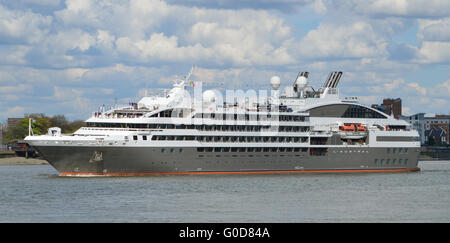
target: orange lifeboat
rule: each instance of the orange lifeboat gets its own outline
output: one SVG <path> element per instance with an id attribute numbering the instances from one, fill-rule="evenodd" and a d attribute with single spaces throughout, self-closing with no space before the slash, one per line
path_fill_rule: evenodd
<path id="1" fill-rule="evenodd" d="M 345 139 L 360 139 L 367 136 L 367 131 L 366 127 L 361 124 L 357 123 L 345 123 L 344 125 L 339 127 L 341 137 Z"/>
<path id="2" fill-rule="evenodd" d="M 357 127 L 357 131 L 362 132 L 367 132 L 367 131 L 366 127 L 360 124 L 357 124 L 356 127 Z"/>

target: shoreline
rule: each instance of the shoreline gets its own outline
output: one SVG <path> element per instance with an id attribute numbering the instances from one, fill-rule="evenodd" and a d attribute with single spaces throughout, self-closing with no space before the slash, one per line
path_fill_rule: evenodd
<path id="1" fill-rule="evenodd" d="M 25 157 L 10 157 L 6 158 L 0 158 L 0 165 L 47 165 L 49 164 L 46 160 L 42 159 L 30 158 L 26 159 Z"/>

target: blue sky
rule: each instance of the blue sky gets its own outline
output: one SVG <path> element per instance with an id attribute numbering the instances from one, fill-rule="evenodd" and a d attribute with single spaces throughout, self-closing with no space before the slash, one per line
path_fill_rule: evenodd
<path id="1" fill-rule="evenodd" d="M 144 89 L 170 87 L 174 77 L 186 74 L 192 65 L 198 66 L 193 77 L 211 86 L 223 83 L 223 88 L 238 89 L 268 89 L 270 77 L 280 75 L 282 85 L 289 85 L 300 71 L 310 71 L 310 83 L 316 87 L 321 86 L 329 72 L 337 70 L 345 72 L 340 84 L 341 94 L 360 97 L 364 104 L 381 103 L 383 98 L 402 98 L 404 113 L 411 114 L 422 112 L 450 114 L 450 1 L 424 0 L 238 0 L 96 0 L 0 0 L 0 122 L 10 117 L 21 117 L 26 113 L 64 114 L 70 119 L 86 119 L 102 104 L 114 104 L 115 97 L 122 104 L 138 100 Z"/>

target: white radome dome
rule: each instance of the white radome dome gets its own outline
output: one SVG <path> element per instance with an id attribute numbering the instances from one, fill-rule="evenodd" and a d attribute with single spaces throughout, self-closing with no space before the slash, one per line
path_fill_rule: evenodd
<path id="1" fill-rule="evenodd" d="M 276 90 L 279 89 L 280 85 L 280 77 L 276 76 L 274 76 L 270 79 L 270 83 L 272 87 L 272 89 Z"/>
<path id="2" fill-rule="evenodd" d="M 212 90 L 208 90 L 204 92 L 203 91 L 202 99 L 203 97 L 203 102 L 206 103 L 210 104 L 215 102 L 216 98 L 216 95 L 214 91 Z"/>
<path id="3" fill-rule="evenodd" d="M 308 83 L 308 81 L 306 77 L 302 76 L 301 76 L 297 78 L 296 83 L 298 89 L 302 89 L 305 88 Z"/>

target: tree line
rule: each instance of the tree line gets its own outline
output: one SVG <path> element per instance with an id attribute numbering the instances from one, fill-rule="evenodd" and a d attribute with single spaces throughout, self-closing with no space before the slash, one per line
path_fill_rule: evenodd
<path id="1" fill-rule="evenodd" d="M 16 126 L 8 128 L 7 132 L 3 134 L 4 138 L 3 137 L 4 144 L 14 140 L 23 140 L 28 134 L 29 118 L 32 118 L 32 129 L 33 133 L 39 135 L 46 134 L 49 127 L 57 127 L 61 128 L 61 133 L 72 133 L 79 129 L 80 127 L 85 126 L 85 122 L 81 120 L 69 121 L 67 119 L 64 115 L 55 115 L 51 117 L 47 116 L 42 113 L 31 114 L 25 115 L 25 118 L 21 120 Z"/>

